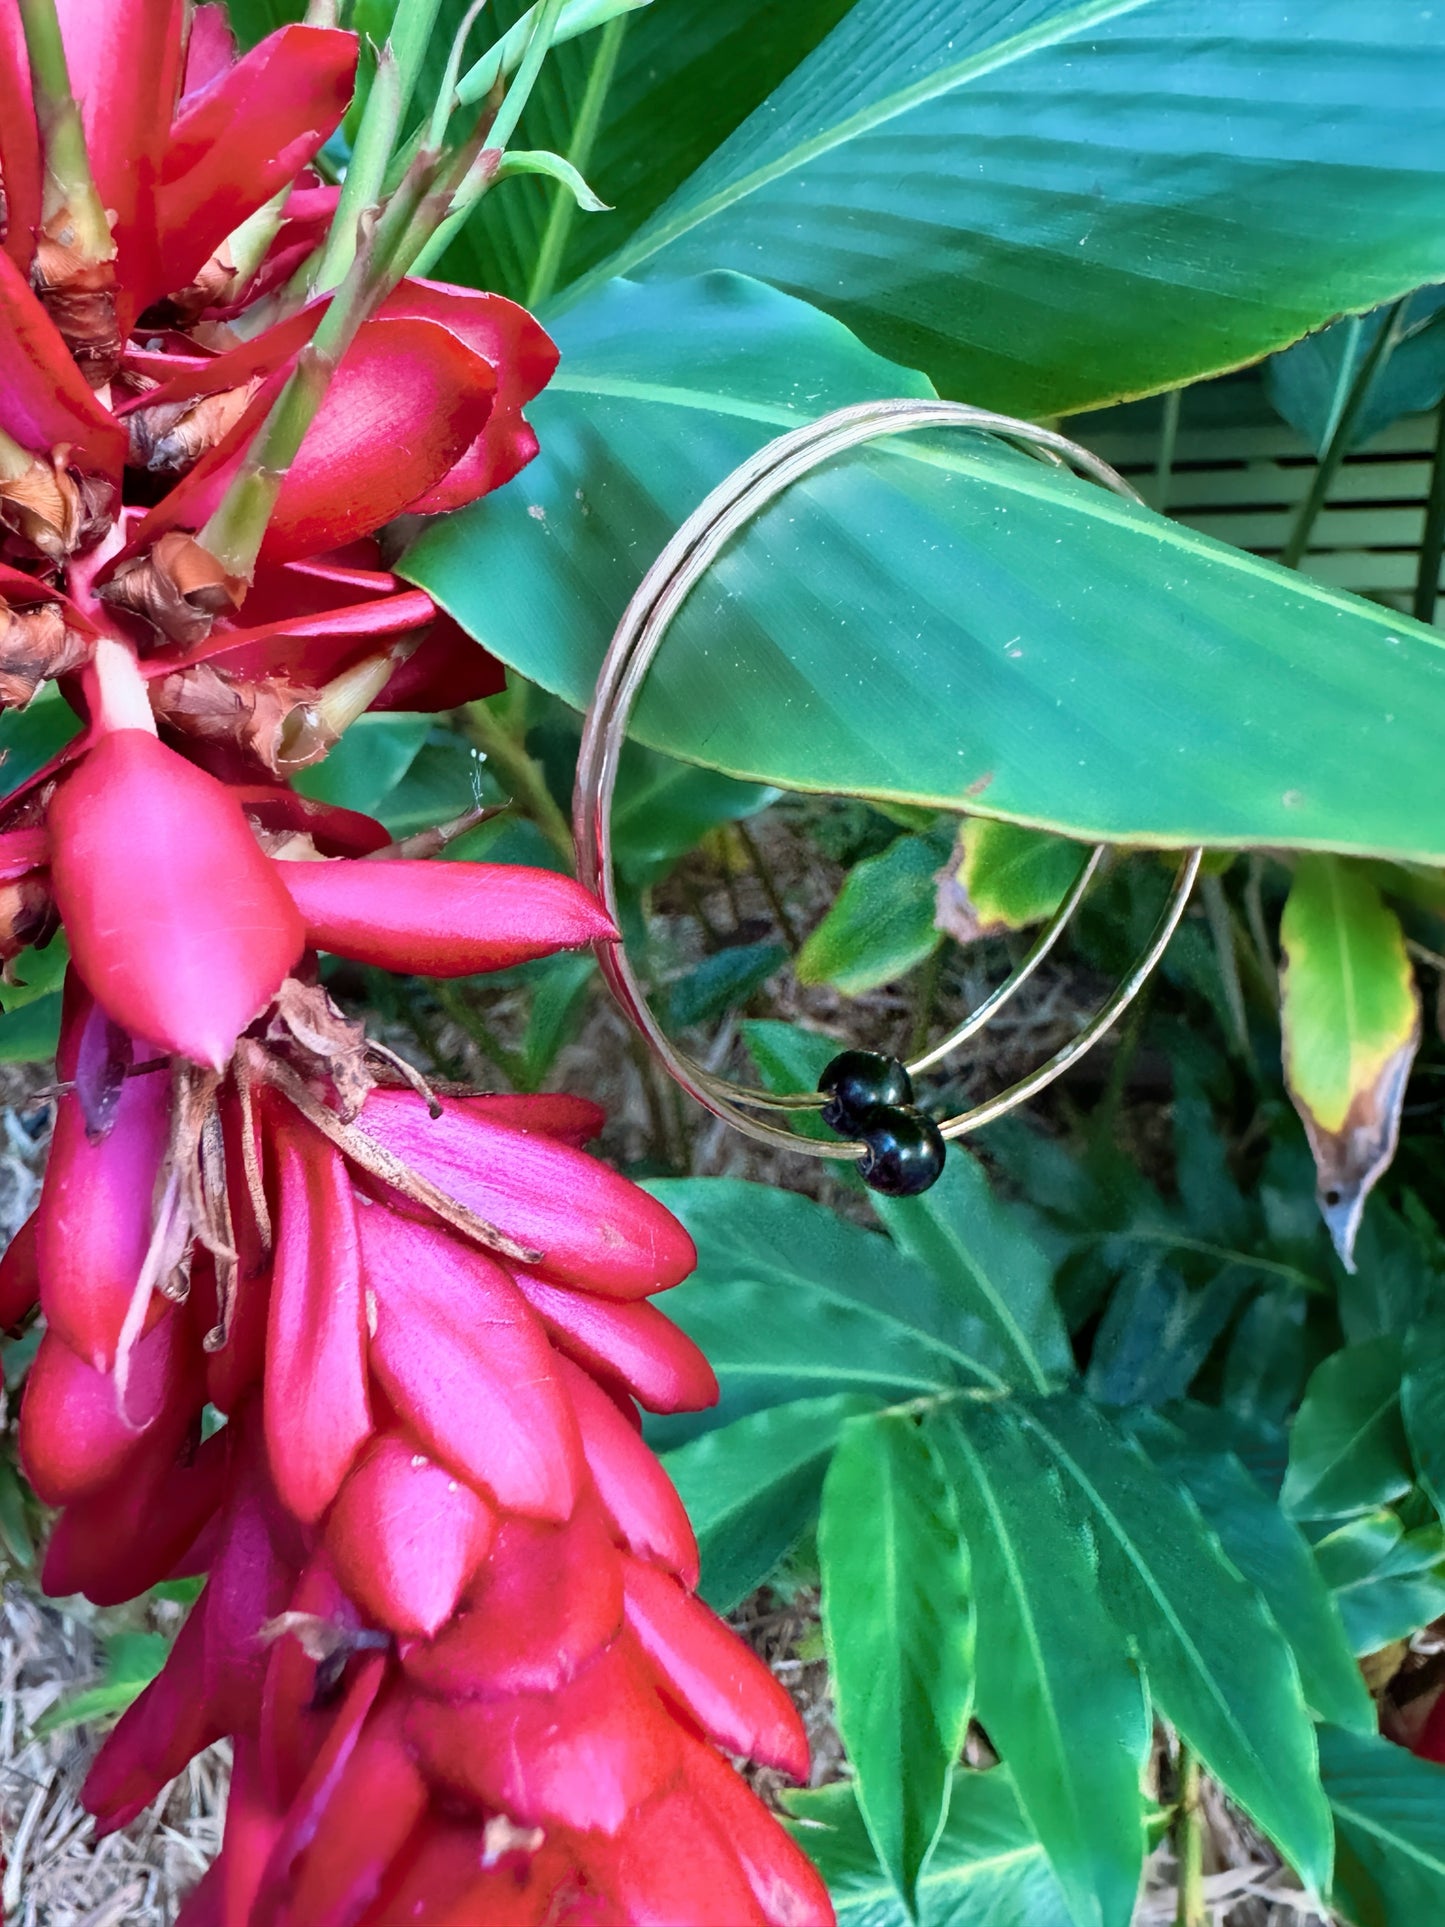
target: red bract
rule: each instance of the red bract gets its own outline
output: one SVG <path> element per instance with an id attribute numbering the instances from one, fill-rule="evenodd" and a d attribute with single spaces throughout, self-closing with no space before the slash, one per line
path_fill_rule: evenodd
<path id="1" fill-rule="evenodd" d="M 40 1496 L 60 1508 L 45 1558 L 45 1585 L 109 1605 L 186 1574 L 206 1578 L 162 1673 L 117 1724 L 85 1786 L 102 1832 L 135 1818 L 200 1748 L 227 1736 L 235 1761 L 223 1851 L 186 1908 L 187 1927 L 812 1926 L 829 1918 L 815 1875 L 718 1749 L 805 1772 L 804 1734 L 785 1693 L 695 1596 L 699 1553 L 681 1501 L 642 1438 L 636 1403 L 681 1412 L 718 1395 L 698 1350 L 645 1300 L 685 1278 L 696 1255 L 685 1230 L 650 1196 L 581 1150 L 603 1121 L 585 1098 L 429 1094 L 322 989 L 319 951 L 411 975 L 464 976 L 616 938 L 602 908 L 569 877 L 507 865 L 423 861 L 365 815 L 302 798 L 289 783 L 369 707 L 447 709 L 498 689 L 499 668 L 384 561 L 392 518 L 455 509 L 506 483 L 537 450 L 522 410 L 552 375 L 557 351 L 528 314 L 497 296 L 399 278 L 406 259 L 380 247 L 386 214 L 332 240 L 363 243 L 354 271 L 318 272 L 339 195 L 307 167 L 346 111 L 357 51 L 350 33 L 291 25 L 237 60 L 220 8 L 171 0 L 57 0 L 89 164 L 50 132 L 70 109 L 52 71 L 32 82 L 15 8 L 0 9 L 0 704 L 59 680 L 83 722 L 78 739 L 5 799 L 0 822 L 0 959 L 65 928 L 70 947 L 53 1148 L 38 1211 L 0 1266 L 0 1325 L 27 1319 L 38 1296 L 47 1326 L 21 1403 L 20 1452 Z M 425 154 L 401 192 L 406 220 L 439 219 L 456 182 Z"/>
<path id="2" fill-rule="evenodd" d="M 148 1043 L 219 1070 L 228 1062 L 238 1036 L 270 1002 L 303 949 L 301 919 L 231 794 L 142 729 L 123 729 L 104 735 L 57 790 L 50 812 L 53 888 L 78 970 L 93 995 L 119 1025 Z"/>
<path id="3" fill-rule="evenodd" d="M 802 1774 L 807 1744 L 786 1693 L 694 1598 L 696 1551 L 676 1497 L 619 1400 L 553 1347 L 508 1264 L 477 1244 L 516 1232 L 508 1214 L 471 1237 L 423 1218 L 426 1185 L 405 1216 L 348 1185 L 369 1173 L 370 1139 L 338 1120 L 334 1145 L 269 1097 L 259 1113 L 275 1276 L 263 1389 L 285 1384 L 336 1452 L 318 1456 L 284 1435 L 278 1408 L 242 1404 L 208 1448 L 209 1482 L 158 1508 L 166 1467 L 143 1473 L 143 1502 L 122 1505 L 111 1461 L 70 1460 L 55 1576 L 112 1597 L 121 1560 L 127 1577 L 187 1569 L 201 1545 L 212 1577 L 170 1664 L 107 1742 L 86 1790 L 103 1828 L 123 1823 L 214 1733 L 235 1733 L 248 1777 L 220 1862 L 186 1917 L 193 1927 L 226 1893 L 246 1895 L 243 1923 L 383 1922 L 427 1891 L 421 1919 L 503 1896 L 542 1918 L 564 1892 L 597 1923 L 693 1919 L 656 1910 L 684 1905 L 792 1927 L 829 1918 L 807 1864 L 742 1787 L 745 1848 L 709 1817 L 717 1801 L 700 1761 L 732 1773 L 695 1735 Z M 609 1380 L 672 1375 L 687 1349 L 655 1311 L 582 1295 L 591 1366 Z M 526 1129 L 528 1100 L 509 1100 L 510 1125 L 495 1125 L 480 1098 L 439 1120 L 453 1144 L 486 1157 L 500 1129 L 533 1148 L 550 1140 Z M 97 1503 L 112 1505 L 135 1543 L 76 1565 L 74 1520 L 92 1524 Z M 326 1339 L 327 1307 L 291 1326 L 275 1294 L 312 1304 L 328 1271 L 315 1253 L 334 1255 L 342 1329 Z M 329 1344 L 351 1359 L 364 1349 L 367 1405 L 321 1391 Z M 407 1145 L 432 1122 L 416 1094 L 375 1092 L 361 1113 L 412 1114 L 390 1137 Z M 469 1809 L 472 1880 L 454 1889 L 441 1871 Z M 610 1176 L 603 1188 L 615 1223 L 627 1196 L 649 1224 L 656 1206 Z M 350 1217 L 358 1226 L 365 1329 L 358 1334 Z M 164 1404 L 167 1417 L 192 1422 L 194 1381 Z M 651 1866 L 659 1841 L 680 1827 L 669 1871 Z M 558 1317 L 567 1287 L 527 1281 Z M 411 1169 L 399 1153 L 389 1181 L 406 1195 Z M 568 1152 L 574 1182 L 599 1168 Z M 654 1289 L 673 1281 L 672 1265 L 654 1262 Z M 136 1355 L 130 1384 L 155 1386 Z M 545 1098 L 534 1105 L 540 1127 L 556 1108 Z M 375 1415 L 357 1452 L 362 1410 Z M 356 1415 L 334 1434 L 333 1409 Z"/>
<path id="4" fill-rule="evenodd" d="M 309 943 L 378 967 L 449 977 L 505 968 L 564 949 L 615 939 L 617 933 L 597 902 L 570 878 L 548 871 L 501 865 L 395 861 L 384 864 L 340 860 L 322 863 L 285 864 L 279 872 L 305 923 Z"/>

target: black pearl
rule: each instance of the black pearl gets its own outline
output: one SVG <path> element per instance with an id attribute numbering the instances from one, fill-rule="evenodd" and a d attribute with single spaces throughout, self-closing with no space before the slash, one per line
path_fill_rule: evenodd
<path id="1" fill-rule="evenodd" d="M 866 1114 L 880 1108 L 896 1108 L 913 1104 L 912 1082 L 904 1065 L 898 1059 L 871 1051 L 849 1050 L 832 1059 L 819 1078 L 818 1089 L 827 1099 L 821 1113 L 823 1121 L 832 1129 L 847 1137 L 858 1136 Z"/>
<path id="2" fill-rule="evenodd" d="M 865 1185 L 883 1195 L 899 1197 L 917 1195 L 929 1189 L 941 1175 L 946 1161 L 947 1145 L 934 1121 L 914 1107 L 883 1107 L 866 1116 L 856 1130 L 868 1149 L 858 1168 Z"/>

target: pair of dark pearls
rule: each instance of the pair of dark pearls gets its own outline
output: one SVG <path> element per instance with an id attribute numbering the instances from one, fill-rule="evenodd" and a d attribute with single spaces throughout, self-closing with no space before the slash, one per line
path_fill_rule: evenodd
<path id="1" fill-rule="evenodd" d="M 887 1196 L 913 1196 L 931 1188 L 943 1171 L 947 1147 L 935 1123 L 914 1106 L 912 1085 L 907 1069 L 899 1060 L 873 1052 L 850 1049 L 832 1060 L 819 1078 L 818 1088 L 825 1098 L 821 1114 L 824 1122 L 841 1136 L 862 1141 L 868 1149 L 858 1168 L 863 1181 L 872 1189 Z"/>

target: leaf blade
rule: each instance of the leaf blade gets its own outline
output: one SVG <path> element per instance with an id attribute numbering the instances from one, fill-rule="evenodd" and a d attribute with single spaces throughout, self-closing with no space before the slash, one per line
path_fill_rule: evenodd
<path id="1" fill-rule="evenodd" d="M 641 694 L 633 733 L 651 746 L 753 782 L 995 816 L 1089 840 L 1336 848 L 1445 862 L 1435 718 L 1445 700 L 1445 643 L 1426 628 L 1222 545 L 957 431 L 945 442 L 911 436 L 888 451 L 853 454 L 794 488 L 725 553 L 683 608 Z M 511 487 L 425 533 L 402 566 L 503 661 L 584 708 L 612 627 L 643 572 L 692 503 L 779 430 L 856 400 L 929 391 L 916 375 L 880 361 L 820 313 L 734 275 L 613 288 L 559 325 L 563 369 L 530 410 L 544 451 Z"/>
<path id="2" fill-rule="evenodd" d="M 954 1482 L 973 1567 L 977 1620 L 978 1713 L 1011 1776 L 1079 1927 L 1127 1927 L 1133 1915 L 1145 1848 L 1141 1776 L 1153 1732 L 1147 1702 L 1122 1633 L 1106 1614 L 1098 1593 L 1097 1553 L 1087 1524 L 1067 1502 L 1057 1473 L 1003 1410 L 961 1405 L 937 1434 Z"/>
<path id="3" fill-rule="evenodd" d="M 846 1425 L 824 1482 L 818 1537 L 824 1625 L 839 1725 L 854 1769 L 857 1800 L 880 1859 L 912 1912 L 919 1878 L 945 1822 L 953 1767 L 963 1744 L 973 1694 L 973 1618 L 967 1560 L 951 1492 L 929 1440 L 911 1417 L 898 1415 L 857 1419 Z"/>

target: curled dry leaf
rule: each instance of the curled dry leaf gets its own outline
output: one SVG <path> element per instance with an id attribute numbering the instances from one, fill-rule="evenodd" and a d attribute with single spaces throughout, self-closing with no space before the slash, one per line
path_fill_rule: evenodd
<path id="1" fill-rule="evenodd" d="M 206 639 L 216 616 L 235 612 L 244 598 L 247 585 L 227 572 L 190 532 L 178 529 L 162 534 L 148 551 L 122 564 L 99 592 L 105 600 L 142 617 L 169 640 L 189 645 Z"/>
<path id="2" fill-rule="evenodd" d="M 157 716 L 190 737 L 232 745 L 256 759 L 274 774 L 283 775 L 321 759 L 335 743 L 340 732 L 327 728 L 319 707 L 319 692 L 271 676 L 248 680 L 232 677 L 205 662 L 169 674 L 151 686 L 152 704 Z"/>
<path id="3" fill-rule="evenodd" d="M 64 238 L 73 228 L 68 211 L 62 209 L 38 236 L 32 274 L 35 290 L 90 386 L 100 389 L 113 378 L 120 364 L 122 346 L 116 311 L 116 282 L 114 260 L 93 260 Z"/>
<path id="4" fill-rule="evenodd" d="M 91 645 L 86 637 L 67 625 L 60 605 L 48 603 L 18 611 L 0 600 L 0 705 L 25 708 L 43 681 L 63 676 L 80 667 L 89 657 Z"/>
<path id="5" fill-rule="evenodd" d="M 218 445 L 243 417 L 260 384 L 260 377 L 216 393 L 138 408 L 126 416 L 131 464 L 156 473 L 175 474 L 190 468 L 205 452 Z"/>
<path id="6" fill-rule="evenodd" d="M 1280 927 L 1285 962 L 1281 982 L 1285 1073 L 1290 1095 L 1302 1119 L 1315 1162 L 1319 1208 L 1343 1264 L 1354 1270 L 1353 1251 L 1367 1195 L 1388 1167 L 1395 1151 L 1406 1082 L 1420 1038 L 1420 1001 L 1400 924 L 1360 865 L 1332 856 L 1305 856 L 1299 861 Z"/>
<path id="7" fill-rule="evenodd" d="M 69 450 L 62 445 L 46 456 L 34 456 L 14 474 L 0 468 L 0 520 L 20 549 L 57 564 L 97 541 L 110 525 L 114 491 L 106 481 L 82 475 L 68 466 Z"/>

